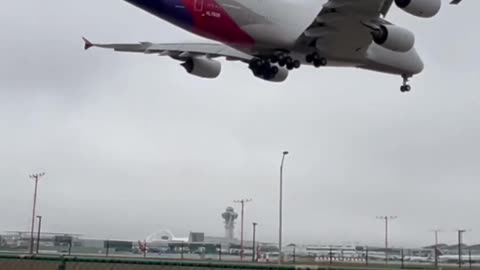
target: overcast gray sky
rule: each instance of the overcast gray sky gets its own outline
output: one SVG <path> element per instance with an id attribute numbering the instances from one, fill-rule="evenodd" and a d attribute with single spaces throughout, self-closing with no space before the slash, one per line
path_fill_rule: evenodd
<path id="1" fill-rule="evenodd" d="M 246 224 L 257 221 L 260 240 L 276 242 L 278 221 L 278 173 L 282 150 L 290 150 L 285 169 L 284 236 L 286 242 L 309 243 L 336 243 L 355 241 L 370 244 L 382 244 L 384 223 L 374 218 L 378 215 L 398 215 L 398 219 L 391 223 L 391 242 L 395 247 L 431 244 L 433 236 L 429 229 L 439 228 L 451 231 L 460 227 L 473 230 L 464 236 L 467 243 L 480 242 L 479 189 L 480 118 L 479 63 L 480 38 L 476 27 L 480 2 L 467 0 L 459 7 L 446 6 L 436 18 L 429 20 L 418 19 L 393 8 L 387 19 L 413 30 L 417 37 L 417 46 L 426 64 L 425 72 L 412 80 L 412 93 L 400 94 L 400 77 L 352 69 L 322 69 L 304 68 L 293 73 L 285 84 L 273 84 L 258 80 L 242 63 L 226 63 L 219 80 L 205 80 L 190 76 L 174 60 L 152 56 L 116 53 L 105 50 L 82 51 L 81 35 L 102 42 L 165 42 L 194 41 L 199 39 L 119 0 L 95 0 L 74 1 L 52 0 L 46 1 L 8 1 L 0 11 L 0 230 L 29 230 L 33 187 L 29 172 L 47 171 L 40 184 L 38 210 L 44 217 L 44 230 L 85 234 L 94 237 L 140 239 L 157 230 L 170 229 L 179 237 L 191 231 L 202 231 L 210 235 L 224 235 L 220 213 L 236 199 L 253 198 L 246 211 Z M 455 232 L 441 233 L 441 241 L 454 243 Z M 250 237 L 251 232 L 249 224 L 245 233 Z"/>

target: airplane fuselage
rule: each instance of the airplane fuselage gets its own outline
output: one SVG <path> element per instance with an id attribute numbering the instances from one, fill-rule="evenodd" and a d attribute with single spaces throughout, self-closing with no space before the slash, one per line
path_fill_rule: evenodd
<path id="1" fill-rule="evenodd" d="M 354 67 L 395 74 L 410 76 L 419 73 L 423 70 L 423 63 L 414 48 L 407 52 L 394 52 L 373 43 L 361 54 L 350 48 L 342 49 L 336 43 L 334 48 L 323 49 L 323 46 L 308 46 L 298 43 L 299 39 L 305 31 L 314 21 L 328 0 L 125 0 L 128 2 L 175 25 L 200 36 L 221 42 L 252 55 L 266 51 L 287 50 L 305 65 L 305 56 L 315 50 L 328 57 L 328 66 L 341 66 Z"/>
<path id="2" fill-rule="evenodd" d="M 126 1 L 182 28 L 195 34 L 233 46 L 247 48 L 276 46 L 280 48 L 288 48 L 294 46 L 298 38 L 313 21 L 327 0 L 306 0 L 300 1 L 286 0 L 166 0 L 126 0 Z"/>

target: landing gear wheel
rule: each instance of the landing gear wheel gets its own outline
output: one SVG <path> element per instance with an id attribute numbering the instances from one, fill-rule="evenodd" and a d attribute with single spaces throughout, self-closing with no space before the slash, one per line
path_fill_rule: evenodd
<path id="1" fill-rule="evenodd" d="M 296 60 L 293 62 L 293 67 L 296 69 L 300 68 L 301 64 L 300 61 Z"/>
<path id="2" fill-rule="evenodd" d="M 326 66 L 327 64 L 327 59 L 325 58 L 320 58 L 320 63 L 322 66 Z"/>
<path id="3" fill-rule="evenodd" d="M 328 65 L 327 64 L 327 59 L 323 57 L 319 57 L 321 56 L 317 53 L 314 53 L 306 56 L 306 61 L 310 63 L 313 63 L 314 66 L 318 68 L 319 67 Z"/>
<path id="4" fill-rule="evenodd" d="M 279 57 L 275 55 L 274 55 L 270 57 L 270 62 L 273 63 L 277 63 L 279 61 Z"/>
<path id="5" fill-rule="evenodd" d="M 411 86 L 409 85 L 402 85 L 400 88 L 401 92 L 409 92 L 411 90 Z"/>
<path id="6" fill-rule="evenodd" d="M 286 56 L 286 64 L 288 65 L 292 65 L 293 63 L 293 59 L 292 58 L 288 56 L 287 58 Z"/>
<path id="7" fill-rule="evenodd" d="M 408 84 L 409 78 L 412 76 L 406 75 L 402 75 L 403 81 L 403 83 L 401 87 L 400 88 L 401 92 L 409 92 L 411 90 L 411 86 Z"/>
<path id="8" fill-rule="evenodd" d="M 314 60 L 313 65 L 318 68 L 319 67 L 328 65 L 327 64 L 327 60 L 325 58 L 322 58 Z"/>
<path id="9" fill-rule="evenodd" d="M 314 58 L 312 54 L 308 54 L 307 56 L 306 54 L 306 59 L 305 59 L 307 63 L 312 63 L 314 60 Z"/>

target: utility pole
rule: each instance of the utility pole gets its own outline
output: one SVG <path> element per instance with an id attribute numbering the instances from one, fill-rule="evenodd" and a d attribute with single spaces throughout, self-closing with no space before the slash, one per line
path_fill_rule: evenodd
<path id="1" fill-rule="evenodd" d="M 459 229 L 458 231 L 457 229 L 458 237 L 458 267 L 461 268 L 462 266 L 462 250 L 463 234 L 467 231 L 464 229 Z"/>
<path id="2" fill-rule="evenodd" d="M 283 226 L 282 228 L 283 218 L 283 171 L 285 158 L 289 153 L 288 151 L 284 151 L 282 154 L 281 164 L 280 169 L 280 186 L 279 207 L 279 253 L 278 264 L 282 264 L 283 260 L 282 243 L 282 234 Z"/>
<path id="3" fill-rule="evenodd" d="M 377 216 L 377 219 L 381 219 L 385 221 L 385 262 L 387 265 L 388 261 L 388 226 L 389 220 L 395 219 L 398 217 L 396 216 Z"/>
<path id="4" fill-rule="evenodd" d="M 259 224 L 255 222 L 252 223 L 253 227 L 253 236 L 252 253 L 252 262 L 255 262 L 256 258 L 256 244 L 255 242 L 256 238 L 255 240 L 256 234 L 256 226 Z"/>
<path id="5" fill-rule="evenodd" d="M 245 203 L 251 202 L 253 200 L 251 199 L 242 199 L 240 200 L 234 200 L 235 203 L 240 203 L 241 205 L 241 238 L 240 243 L 241 249 L 240 253 L 241 261 L 243 261 L 244 247 L 244 209 Z"/>
<path id="6" fill-rule="evenodd" d="M 36 254 L 39 254 L 39 252 L 40 238 L 41 232 L 42 216 L 38 215 L 40 216 L 37 216 L 38 220 L 38 228 L 37 237 L 36 250 Z"/>
<path id="7" fill-rule="evenodd" d="M 41 173 L 33 174 L 29 176 L 32 179 L 34 179 L 35 183 L 34 195 L 33 200 L 32 221 L 31 227 L 30 244 L 30 248 L 29 250 L 30 254 L 33 254 L 34 244 L 34 235 L 35 217 L 36 206 L 37 194 L 38 184 L 38 180 L 46 174 L 43 172 Z"/>

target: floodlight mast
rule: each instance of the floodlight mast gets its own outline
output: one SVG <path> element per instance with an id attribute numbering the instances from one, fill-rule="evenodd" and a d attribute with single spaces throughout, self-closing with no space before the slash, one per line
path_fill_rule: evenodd
<path id="1" fill-rule="evenodd" d="M 34 248 L 34 230 L 35 222 L 36 214 L 35 216 L 36 207 L 37 193 L 38 187 L 38 183 L 39 179 L 45 175 L 45 172 L 41 172 L 43 173 L 38 173 L 30 175 L 29 177 L 35 181 L 34 195 L 33 198 L 32 217 L 31 232 L 30 239 L 30 243 L 29 250 L 30 254 L 33 254 Z"/>
<path id="2" fill-rule="evenodd" d="M 389 226 L 388 228 L 389 222 L 389 220 L 397 219 L 399 217 L 395 216 L 377 216 L 377 219 L 380 219 L 385 221 L 385 262 L 387 265 L 388 261 L 388 232 Z"/>
<path id="3" fill-rule="evenodd" d="M 239 200 L 234 200 L 235 203 L 240 203 L 241 205 L 241 230 L 240 249 L 240 257 L 241 261 L 243 261 L 244 249 L 244 211 L 245 203 L 251 202 L 253 200 L 251 199 L 243 199 Z"/>

